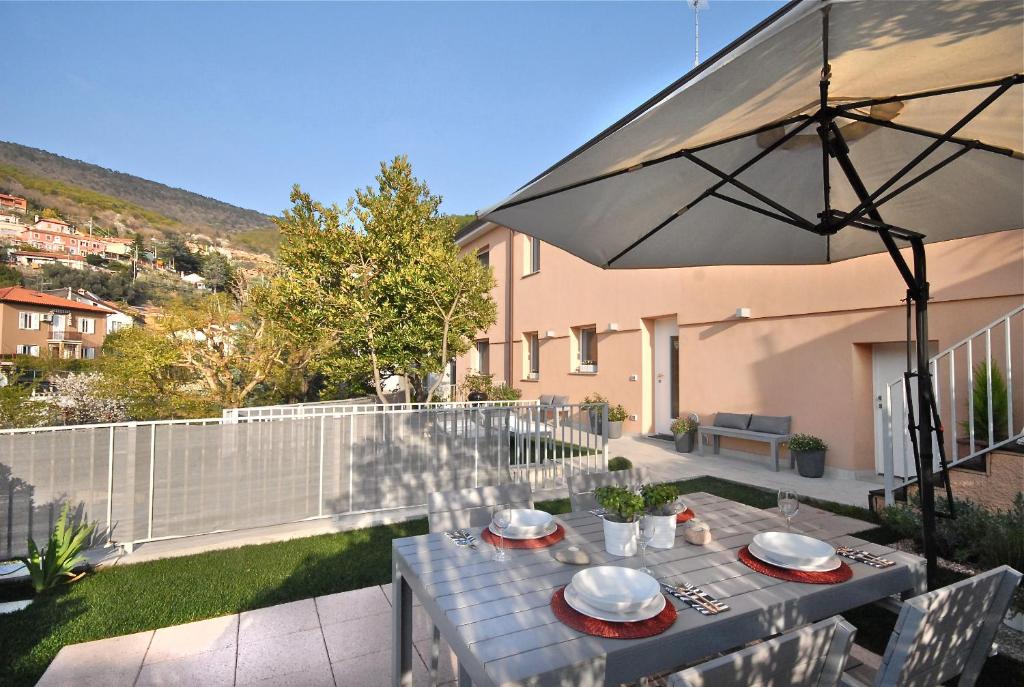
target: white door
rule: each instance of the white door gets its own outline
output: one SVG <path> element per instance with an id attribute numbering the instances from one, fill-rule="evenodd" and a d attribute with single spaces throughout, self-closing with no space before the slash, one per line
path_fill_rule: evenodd
<path id="1" fill-rule="evenodd" d="M 656 320 L 654 331 L 654 410 L 655 432 L 659 434 L 671 434 L 671 425 L 674 419 L 673 412 L 678 403 L 678 328 L 675 316 Z"/>
<path id="2" fill-rule="evenodd" d="M 877 474 L 884 474 L 886 453 L 891 449 L 895 477 L 916 477 L 912 445 L 908 437 L 906 410 L 904 406 L 904 387 L 902 380 L 906 367 L 906 343 L 873 344 L 873 389 L 875 444 L 875 465 Z M 917 384 L 915 378 L 911 384 L 913 405 L 917 413 Z M 933 442 L 933 452 L 937 468 L 937 442 Z M 931 356 L 936 352 L 937 347 L 934 343 L 929 346 Z M 889 384 L 900 379 L 898 384 Z"/>

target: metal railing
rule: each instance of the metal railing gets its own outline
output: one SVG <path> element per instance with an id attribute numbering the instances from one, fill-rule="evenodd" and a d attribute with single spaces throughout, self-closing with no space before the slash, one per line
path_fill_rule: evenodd
<path id="1" fill-rule="evenodd" d="M 0 557 L 24 555 L 27 537 L 44 542 L 64 502 L 70 504 L 77 518 L 97 523 L 93 544 L 117 544 L 130 548 L 142 542 L 359 513 L 393 511 L 425 505 L 429 492 L 519 481 L 538 489 L 562 487 L 569 475 L 607 470 L 607 406 L 540 406 L 536 403 L 433 404 L 429 407 L 339 406 L 327 411 L 322 403 L 290 416 L 220 418 L 0 430 Z"/>
<path id="2" fill-rule="evenodd" d="M 945 430 L 943 447 L 946 452 L 948 467 L 961 465 L 986 453 L 990 448 L 1024 436 L 1024 400 L 1019 390 L 1015 391 L 1013 372 L 1024 368 L 1024 303 L 1001 317 L 932 357 L 929 362 L 939 418 Z M 902 378 L 886 384 L 883 402 L 886 425 L 883 441 L 884 459 L 884 488 L 886 505 L 894 504 L 894 490 L 917 481 L 908 421 L 908 403 L 905 383 Z M 934 470 L 940 470 L 938 438 L 933 441 Z M 997 375 L 1004 381 L 1005 393 L 992 385 Z"/>
<path id="3" fill-rule="evenodd" d="M 508 406 L 538 406 L 539 400 L 491 401 L 471 401 L 394 403 L 383 404 L 363 399 L 332 401 L 298 404 L 250 407 L 228 409 L 222 410 L 222 416 L 225 421 L 247 421 L 287 417 L 305 417 L 332 414 L 390 413 L 417 410 L 451 409 Z"/>

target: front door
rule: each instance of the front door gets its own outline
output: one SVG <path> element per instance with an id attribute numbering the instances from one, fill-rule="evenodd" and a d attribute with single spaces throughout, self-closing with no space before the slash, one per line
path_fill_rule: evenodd
<path id="1" fill-rule="evenodd" d="M 654 330 L 654 382 L 653 386 L 655 430 L 656 434 L 671 434 L 671 426 L 674 419 L 678 414 L 679 394 L 678 353 L 678 328 L 675 316 L 656 320 Z"/>
<path id="2" fill-rule="evenodd" d="M 895 476 L 905 478 L 916 476 L 912 446 L 909 441 L 902 380 L 906 367 L 906 343 L 873 344 L 872 364 L 875 443 L 875 466 L 877 474 L 884 474 L 886 454 L 891 451 Z M 911 385 L 915 410 L 917 410 L 917 384 L 915 378 Z M 933 455 L 938 457 L 937 443 L 933 442 Z M 929 346 L 931 356 L 937 347 L 934 343 Z M 900 384 L 889 384 L 900 379 Z"/>

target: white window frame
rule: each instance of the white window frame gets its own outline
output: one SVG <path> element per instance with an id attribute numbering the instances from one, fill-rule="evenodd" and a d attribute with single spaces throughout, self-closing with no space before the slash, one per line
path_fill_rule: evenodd
<path id="1" fill-rule="evenodd" d="M 26 355 L 35 357 L 39 356 L 39 345 L 21 344 L 17 344 L 16 349 L 16 355 Z"/>
<path id="2" fill-rule="evenodd" d="M 96 355 L 96 347 L 83 347 L 82 352 L 82 359 L 95 359 Z"/>
<path id="3" fill-rule="evenodd" d="M 593 374 L 597 372 L 598 368 L 598 342 L 596 325 L 584 325 L 573 328 L 576 371 L 580 373 Z M 588 338 L 593 340 L 593 358 L 588 358 L 586 354 Z M 591 360 L 591 365 L 584 368 L 585 361 Z"/>
<path id="4" fill-rule="evenodd" d="M 24 330 L 40 330 L 40 313 L 31 311 L 19 311 L 19 329 Z"/>
<path id="5" fill-rule="evenodd" d="M 539 239 L 535 237 L 525 236 L 524 269 L 524 276 L 535 274 L 539 272 L 541 267 L 540 256 L 540 247 L 541 243 Z"/>
<path id="6" fill-rule="evenodd" d="M 531 380 L 539 379 L 540 365 L 540 341 L 538 332 L 526 332 L 523 334 L 524 352 L 524 379 Z"/>
<path id="7" fill-rule="evenodd" d="M 96 334 L 96 318 L 78 317 L 78 328 L 82 334 Z"/>
<path id="8" fill-rule="evenodd" d="M 489 365 L 489 350 L 490 346 L 489 339 L 479 339 L 474 342 L 475 365 L 478 373 L 483 374 L 490 374 Z M 482 347 L 483 352 L 480 351 Z"/>

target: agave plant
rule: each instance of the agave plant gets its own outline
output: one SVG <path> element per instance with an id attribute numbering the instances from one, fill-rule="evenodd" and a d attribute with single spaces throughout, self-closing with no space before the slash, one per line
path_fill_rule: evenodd
<path id="1" fill-rule="evenodd" d="M 25 566 L 29 573 L 32 585 L 38 594 L 51 589 L 64 580 L 73 581 L 76 577 L 73 571 L 75 566 L 86 559 L 80 553 L 93 529 L 92 525 L 81 523 L 76 525 L 69 520 L 68 505 L 66 502 L 50 536 L 47 547 L 40 551 L 33 539 L 29 538 L 27 543 L 29 555 L 19 559 Z"/>

